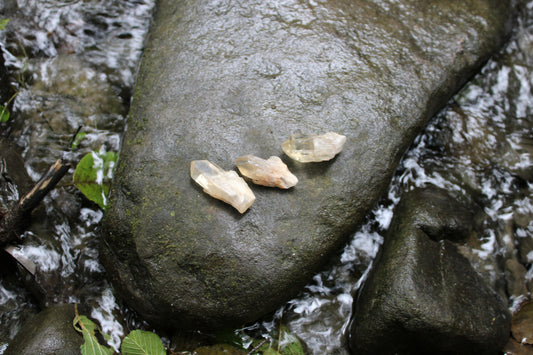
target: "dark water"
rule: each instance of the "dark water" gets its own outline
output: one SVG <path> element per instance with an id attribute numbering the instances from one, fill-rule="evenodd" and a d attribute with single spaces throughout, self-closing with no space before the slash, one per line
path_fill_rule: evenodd
<path id="1" fill-rule="evenodd" d="M 503 51 L 486 65 L 480 74 L 471 81 L 428 126 L 405 155 L 391 184 L 388 194 L 369 215 L 367 222 L 356 231 L 352 240 L 334 259 L 326 270 L 316 276 L 299 297 L 290 301 L 270 320 L 258 323 L 238 332 L 245 338 L 247 333 L 258 331 L 267 334 L 282 322 L 306 344 L 311 354 L 344 354 L 343 335 L 351 311 L 352 297 L 377 252 L 402 192 L 415 187 L 435 185 L 449 190 L 478 206 L 482 210 L 478 242 L 461 248 L 477 268 L 509 302 L 511 310 L 528 298 L 533 286 L 533 0 L 523 4 L 515 33 Z M 59 156 L 76 163 L 84 155 L 92 151 L 118 151 L 144 39 L 148 28 L 154 0 L 97 0 L 4 1 L 3 14 L 12 21 L 0 35 L 17 94 L 10 129 L 10 138 L 23 149 L 26 170 L 35 181 Z M 97 246 L 102 212 L 82 197 L 67 177 L 44 201 L 44 218 L 31 226 L 25 234 L 25 241 L 19 252 L 33 261 L 38 267 L 40 279 L 50 293 L 49 302 L 77 302 L 90 306 L 90 317 L 98 320 L 104 332 L 112 335 L 112 344 L 117 347 L 127 327 L 143 326 L 142 322 L 117 302 L 98 260 Z M 36 310 L 36 304 L 20 284 L 5 277 L 0 280 L 0 354 L 28 315 Z M 69 149 L 72 137 L 80 126 L 86 136 L 76 150 Z M 16 198 L 6 192 L 3 199 Z M 9 12 L 9 4 L 19 8 Z"/>

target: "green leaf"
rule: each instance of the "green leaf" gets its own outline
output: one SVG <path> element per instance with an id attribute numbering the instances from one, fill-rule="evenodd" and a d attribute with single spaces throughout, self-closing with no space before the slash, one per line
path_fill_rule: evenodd
<path id="1" fill-rule="evenodd" d="M 10 113 L 6 107 L 4 106 L 0 106 L 0 123 L 4 123 L 8 121 L 10 117 Z"/>
<path id="2" fill-rule="evenodd" d="M 122 355 L 165 355 L 166 351 L 158 335 L 152 332 L 140 330 L 133 330 L 124 339 L 121 346 Z"/>
<path id="3" fill-rule="evenodd" d="M 75 328 L 78 332 L 82 333 L 85 343 L 80 346 L 81 354 L 84 355 L 110 355 L 114 354 L 114 350 L 99 343 L 97 337 L 96 339 L 95 330 L 98 328 L 97 325 L 85 316 L 76 314 L 76 316 L 74 319 L 73 324 Z"/>
<path id="4" fill-rule="evenodd" d="M 78 132 L 75 137 L 71 145 L 71 149 L 74 150 L 78 147 L 81 142 L 86 135 L 88 133 L 82 132 Z"/>
<path id="5" fill-rule="evenodd" d="M 282 355 L 304 355 L 304 350 L 302 345 L 299 339 L 288 331 L 287 327 L 281 326 L 280 332 L 281 330 L 280 346 Z"/>
<path id="6" fill-rule="evenodd" d="M 9 22 L 9 19 L 0 19 L 0 30 L 4 30 Z"/>
<path id="7" fill-rule="evenodd" d="M 73 177 L 73 181 L 76 187 L 90 200 L 98 204 L 104 210 L 107 203 L 107 197 L 109 190 L 114 166 L 117 160 L 118 155 L 114 152 L 109 152 L 101 151 L 97 153 L 93 151 L 84 156 L 77 165 Z"/>

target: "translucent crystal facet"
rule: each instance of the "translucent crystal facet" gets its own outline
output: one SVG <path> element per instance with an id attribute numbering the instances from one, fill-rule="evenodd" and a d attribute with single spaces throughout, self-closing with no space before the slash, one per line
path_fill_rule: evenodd
<path id="1" fill-rule="evenodd" d="M 197 160 L 191 162 L 190 172 L 192 179 L 202 187 L 204 192 L 231 205 L 241 213 L 243 213 L 252 205 L 255 200 L 255 196 L 245 181 L 234 171 L 226 171 L 214 164 L 206 160 Z"/>
<path id="2" fill-rule="evenodd" d="M 346 141 L 346 136 L 331 132 L 329 132 L 322 135 L 311 135 L 295 134 L 290 136 L 289 139 L 282 144 L 283 151 L 291 158 L 302 163 L 311 162 L 317 162 L 331 160 L 341 151 Z"/>
<path id="3" fill-rule="evenodd" d="M 242 175 L 252 180 L 253 183 L 260 185 L 272 187 L 278 187 L 283 189 L 287 189 L 296 185 L 298 181 L 297 177 L 290 172 L 287 166 L 279 157 L 273 156 L 266 160 L 252 155 L 246 155 L 235 160 L 237 167 Z"/>

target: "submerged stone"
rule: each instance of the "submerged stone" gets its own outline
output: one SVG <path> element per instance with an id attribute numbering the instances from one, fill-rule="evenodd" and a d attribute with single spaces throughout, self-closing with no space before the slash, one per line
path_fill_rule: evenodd
<path id="1" fill-rule="evenodd" d="M 346 136 L 331 132 L 320 135 L 292 134 L 289 139 L 282 144 L 283 151 L 291 158 L 302 163 L 327 161 L 333 159 L 337 154 L 341 152 L 346 140 Z"/>
<path id="2" fill-rule="evenodd" d="M 251 322 L 272 311 L 297 294 L 346 241 L 388 187 L 400 157 L 424 125 L 481 66 L 505 39 L 512 8 L 503 0 L 426 1 L 392 0 L 280 1 L 160 0 L 140 69 L 103 227 L 102 260 L 118 294 L 148 321 L 168 327 L 226 327 Z M 340 156 L 324 163 L 308 164 L 286 161 L 289 169 L 299 178 L 297 188 L 286 190 L 255 188 L 256 200 L 252 208 L 242 215 L 217 200 L 200 195 L 188 173 L 191 160 L 208 155 L 211 161 L 232 162 L 244 152 L 260 152 L 261 156 L 280 156 L 282 143 L 294 132 L 329 132 L 339 132 L 349 137 Z"/>
<path id="3" fill-rule="evenodd" d="M 250 179 L 256 184 L 271 187 L 278 187 L 283 189 L 287 189 L 294 186 L 298 183 L 297 177 L 290 172 L 287 166 L 279 157 L 273 156 L 266 160 L 252 155 L 247 155 L 234 160 L 241 174 Z"/>
<path id="4" fill-rule="evenodd" d="M 190 172 L 192 179 L 202 187 L 204 192 L 215 198 L 223 201 L 231 205 L 241 213 L 243 213 L 252 205 L 255 200 L 255 196 L 245 181 L 234 171 L 225 171 L 217 165 L 205 160 L 191 161 Z"/>

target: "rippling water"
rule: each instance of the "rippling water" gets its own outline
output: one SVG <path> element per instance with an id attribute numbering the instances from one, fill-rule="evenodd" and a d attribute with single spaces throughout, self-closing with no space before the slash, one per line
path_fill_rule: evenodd
<path id="1" fill-rule="evenodd" d="M 346 354 L 343 337 L 351 311 L 353 293 L 360 285 L 380 246 L 402 192 L 417 186 L 435 185 L 452 191 L 480 208 L 478 242 L 461 247 L 475 266 L 509 302 L 512 309 L 527 298 L 533 287 L 533 94 L 533 1 L 525 1 L 515 33 L 502 53 L 489 62 L 479 74 L 434 118 L 405 155 L 385 197 L 374 209 L 346 247 L 335 256 L 326 270 L 316 275 L 299 297 L 290 301 L 270 320 L 257 323 L 238 332 L 243 335 L 257 331 L 265 335 L 282 322 L 306 344 L 311 354 Z M 118 151 L 128 109 L 136 70 L 154 4 L 154 0 L 63 0 L 14 0 L 4 2 L 3 14 L 12 21 L 0 37 L 18 93 L 14 106 L 10 136 L 22 149 L 27 171 L 35 181 L 58 157 L 65 157 L 74 163 L 91 150 Z M 98 320 L 103 330 L 112 335 L 112 344 L 117 347 L 126 329 L 144 325 L 132 313 L 118 303 L 105 279 L 104 271 L 98 260 L 97 246 L 102 212 L 84 199 L 66 178 L 44 201 L 44 216 L 25 232 L 25 244 L 18 250 L 37 265 L 41 281 L 49 294 L 49 302 L 77 302 L 90 306 L 90 317 Z M 0 354 L 28 315 L 36 310 L 36 305 L 20 283 L 5 276 L 0 282 Z M 80 126 L 86 137 L 75 151 L 69 149 L 72 137 Z"/>
<path id="2" fill-rule="evenodd" d="M 8 68 L 13 74 L 13 85 L 18 92 L 14 105 L 9 135 L 23 150 L 26 170 L 35 181 L 58 158 L 63 157 L 74 166 L 81 157 L 91 151 L 118 151 L 145 36 L 149 27 L 154 0 L 44 0 L 7 0 L 2 3 L 2 16 L 11 19 L 7 29 L 0 34 Z M 112 335 L 112 345 L 119 346 L 125 322 L 98 259 L 99 224 L 103 214 L 98 208 L 84 200 L 78 191 L 72 186 L 69 173 L 57 188 L 51 192 L 44 202 L 43 217 L 34 222 L 24 235 L 25 243 L 17 252 L 32 260 L 37 267 L 37 277 L 47 295 L 45 302 L 77 302 L 90 306 L 87 315 L 99 321 L 103 330 Z M 34 302 L 18 282 L 0 284 L 1 329 L 11 329 L 0 333 L 1 353 L 27 316 L 37 308 Z M 73 136 L 80 127 L 85 136 L 76 150 L 69 149 Z"/>

